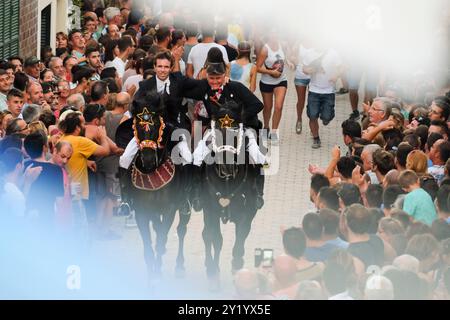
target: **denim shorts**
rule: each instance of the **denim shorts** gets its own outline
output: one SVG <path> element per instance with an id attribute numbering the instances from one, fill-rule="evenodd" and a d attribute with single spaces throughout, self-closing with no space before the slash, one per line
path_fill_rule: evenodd
<path id="1" fill-rule="evenodd" d="M 297 86 L 303 86 L 305 87 L 309 85 L 310 81 L 310 79 L 301 79 L 295 78 L 294 80 L 294 84 Z"/>
<path id="2" fill-rule="evenodd" d="M 320 94 L 312 92 L 309 92 L 308 96 L 307 109 L 307 116 L 311 119 L 316 119 L 320 118 L 323 122 L 330 122 L 335 116 L 335 93 L 327 94 Z"/>

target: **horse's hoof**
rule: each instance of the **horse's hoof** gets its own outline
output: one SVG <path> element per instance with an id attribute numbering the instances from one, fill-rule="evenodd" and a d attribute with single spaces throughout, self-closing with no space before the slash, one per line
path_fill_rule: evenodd
<path id="1" fill-rule="evenodd" d="M 129 216 L 131 212 L 131 209 L 128 203 L 124 202 L 122 202 L 119 206 L 117 210 L 117 215 L 120 216 Z"/>
<path id="2" fill-rule="evenodd" d="M 232 266 L 231 270 L 233 275 L 238 271 L 242 269 L 244 266 L 244 260 L 241 258 L 237 259 L 233 259 L 232 262 Z"/>

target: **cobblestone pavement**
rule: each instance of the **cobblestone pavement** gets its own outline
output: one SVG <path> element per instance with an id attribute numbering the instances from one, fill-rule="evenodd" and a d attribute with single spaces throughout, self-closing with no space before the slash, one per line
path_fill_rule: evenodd
<path id="1" fill-rule="evenodd" d="M 305 109 L 303 117 L 303 131 L 300 136 L 295 133 L 297 93 L 292 80 L 289 84 L 280 130 L 279 170 L 277 174 L 266 177 L 265 192 L 265 205 L 257 214 L 253 222 L 251 232 L 246 242 L 245 266 L 252 268 L 254 261 L 254 248 L 273 248 L 275 256 L 282 253 L 280 227 L 300 225 L 303 215 L 311 211 L 313 207 L 309 200 L 309 191 L 310 175 L 307 169 L 309 164 L 327 165 L 331 148 L 336 144 L 343 146 L 340 124 L 347 118 L 350 111 L 348 94 L 336 97 L 336 118 L 325 128 L 321 123 L 320 132 L 322 147 L 316 150 L 311 148 L 312 140 L 310 133 Z M 234 224 L 221 225 L 224 240 L 221 258 L 221 275 L 222 291 L 218 294 L 208 294 L 204 258 L 204 247 L 202 237 L 203 220 L 202 213 L 193 213 L 188 228 L 185 244 L 185 256 L 186 278 L 182 280 L 175 279 L 174 274 L 175 261 L 178 245 L 176 230 L 178 216 L 170 231 L 164 265 L 163 289 L 157 292 L 156 298 L 199 299 L 210 299 L 221 298 L 233 293 L 231 270 L 231 251 L 234 241 Z M 130 272 L 145 286 L 147 277 L 145 271 L 142 242 L 137 229 L 125 229 L 124 217 L 114 217 L 115 228 L 124 236 L 121 240 L 105 242 L 95 242 L 93 248 L 94 255 L 103 257 L 114 264 L 126 264 L 123 273 Z"/>

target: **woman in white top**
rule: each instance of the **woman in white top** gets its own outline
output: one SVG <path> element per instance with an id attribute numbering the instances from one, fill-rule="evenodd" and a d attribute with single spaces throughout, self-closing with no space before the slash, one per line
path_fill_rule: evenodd
<path id="1" fill-rule="evenodd" d="M 231 80 L 240 82 L 248 88 L 253 92 L 256 90 L 256 81 L 257 75 L 256 66 L 251 61 L 250 55 L 251 51 L 251 46 L 249 42 L 245 41 L 239 43 L 238 48 L 238 56 L 236 60 L 231 62 L 231 66 L 230 77 Z"/>
<path id="2" fill-rule="evenodd" d="M 278 141 L 278 136 L 276 132 L 278 129 L 282 114 L 282 110 L 287 90 L 287 84 L 286 69 L 284 66 L 286 58 L 283 50 L 278 40 L 277 34 L 273 28 L 268 35 L 268 40 L 259 54 L 256 65 L 258 72 L 262 74 L 260 84 L 260 89 L 262 94 L 264 106 L 263 114 L 264 122 L 264 128 L 269 129 L 269 124 L 272 114 L 273 107 L 275 104 L 272 121 L 272 125 L 270 137 L 273 143 Z"/>
<path id="3" fill-rule="evenodd" d="M 305 64 L 305 57 L 313 49 L 304 47 L 304 43 L 298 43 L 294 48 L 292 52 L 291 61 L 295 63 L 295 76 L 294 83 L 296 88 L 297 96 L 297 106 L 296 104 L 297 112 L 297 120 L 295 129 L 297 134 L 301 134 L 302 130 L 302 116 L 305 104 L 306 98 L 306 92 L 307 92 L 311 77 L 303 72 L 303 68 Z"/>

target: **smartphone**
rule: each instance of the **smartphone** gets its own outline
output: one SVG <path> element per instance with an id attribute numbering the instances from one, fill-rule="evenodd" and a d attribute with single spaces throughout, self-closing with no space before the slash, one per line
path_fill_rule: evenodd
<path id="1" fill-rule="evenodd" d="M 272 266 L 273 258 L 273 249 L 265 249 L 263 250 L 262 261 L 262 267 L 270 267 Z"/>

